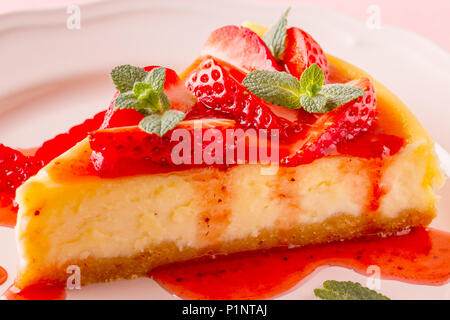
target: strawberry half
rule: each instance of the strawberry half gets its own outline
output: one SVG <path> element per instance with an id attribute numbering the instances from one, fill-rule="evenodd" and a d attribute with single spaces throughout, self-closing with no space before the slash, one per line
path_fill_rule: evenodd
<path id="1" fill-rule="evenodd" d="M 0 144 L 0 194 L 8 194 L 14 197 L 16 189 L 26 181 L 30 177 L 37 173 L 43 166 L 43 162 L 32 156 L 26 156 L 19 151 Z"/>
<path id="2" fill-rule="evenodd" d="M 261 99 L 252 94 L 233 77 L 224 67 L 220 65 L 213 59 L 209 58 L 200 63 L 199 67 L 193 71 L 186 81 L 187 88 L 193 93 L 204 106 L 233 119 L 241 126 L 246 128 L 265 129 L 276 129 L 280 130 L 280 137 L 286 137 L 286 129 L 290 124 L 290 122 L 275 115 L 267 104 Z"/>
<path id="3" fill-rule="evenodd" d="M 296 27 L 291 27 L 286 31 L 285 49 L 283 56 L 282 63 L 285 69 L 294 76 L 300 79 L 302 72 L 312 64 L 316 64 L 323 70 L 326 82 L 329 72 L 327 58 L 319 44 L 306 32 Z"/>
<path id="4" fill-rule="evenodd" d="M 163 137 L 153 134 L 149 134 L 142 130 L 137 126 L 99 130 L 90 134 L 90 145 L 93 151 L 92 156 L 92 161 L 96 170 L 103 176 L 117 176 L 170 171 L 179 170 L 192 167 L 195 164 L 175 164 L 172 160 L 171 154 L 173 149 L 180 142 L 177 140 L 171 141 L 172 134 L 175 129 L 185 129 L 191 136 L 191 142 L 190 151 L 194 152 L 194 139 L 193 134 L 195 126 L 194 120 L 180 122 L 176 128 L 167 132 Z M 227 119 L 206 119 L 201 121 L 201 126 L 202 130 L 212 129 L 221 131 L 221 137 L 225 136 L 224 130 L 235 127 L 235 121 Z M 202 151 L 205 146 L 201 145 Z M 191 159 L 194 159 L 193 154 Z"/>
<path id="5" fill-rule="evenodd" d="M 201 55 L 214 57 L 231 64 L 248 72 L 256 70 L 280 70 L 276 61 L 268 48 L 262 39 L 254 32 L 248 28 L 235 26 L 226 26 L 217 29 L 211 33 L 208 39 L 202 48 Z"/>
<path id="6" fill-rule="evenodd" d="M 369 79 L 365 78 L 349 81 L 347 84 L 360 87 L 365 90 L 365 94 L 357 99 L 349 102 L 329 112 L 323 114 L 314 122 L 306 133 L 304 139 L 295 144 L 292 148 L 295 153 L 281 160 L 283 165 L 292 166 L 309 163 L 331 152 L 335 148 L 337 144 L 343 141 L 350 140 L 369 129 L 372 125 L 376 117 L 376 98 L 374 88 Z"/>

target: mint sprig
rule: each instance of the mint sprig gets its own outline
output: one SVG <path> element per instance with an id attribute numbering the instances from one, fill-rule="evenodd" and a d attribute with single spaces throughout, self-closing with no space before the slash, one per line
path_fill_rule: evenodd
<path id="1" fill-rule="evenodd" d="M 324 113 L 332 110 L 365 94 L 363 88 L 342 84 L 334 84 L 324 85 L 324 74 L 321 68 L 313 64 L 302 73 L 300 80 L 285 72 L 260 70 L 249 73 L 245 78 L 242 83 L 245 87 L 255 95 L 273 104 L 292 109 L 297 109 L 302 107 L 307 111 L 311 113 Z"/>
<path id="2" fill-rule="evenodd" d="M 283 14 L 274 26 L 271 27 L 264 36 L 263 40 L 277 61 L 281 60 L 281 56 L 285 49 L 285 44 L 287 25 L 287 16 L 291 8 L 288 8 Z"/>
<path id="3" fill-rule="evenodd" d="M 111 77 L 115 85 L 117 90 L 122 93 L 132 90 L 134 83 L 138 81 L 142 81 L 147 76 L 147 72 L 141 68 L 129 65 L 122 65 L 114 68 L 111 72 Z"/>
<path id="4" fill-rule="evenodd" d="M 390 300 L 389 298 L 375 291 L 363 286 L 356 282 L 346 281 L 342 281 L 328 280 L 323 283 L 323 288 L 318 288 L 314 290 L 314 294 L 319 298 L 325 300 Z"/>
<path id="5" fill-rule="evenodd" d="M 167 96 L 164 91 L 164 86 L 166 79 L 166 69 L 161 67 L 155 68 L 148 72 L 141 68 L 128 65 L 124 65 L 114 68 L 110 74 L 116 87 L 120 92 L 115 101 L 115 108 L 120 109 L 134 109 L 147 116 L 138 124 L 140 128 L 148 133 L 156 134 L 162 136 L 168 131 L 174 128 L 178 123 L 184 119 L 185 115 L 182 111 L 170 110 L 171 104 Z"/>

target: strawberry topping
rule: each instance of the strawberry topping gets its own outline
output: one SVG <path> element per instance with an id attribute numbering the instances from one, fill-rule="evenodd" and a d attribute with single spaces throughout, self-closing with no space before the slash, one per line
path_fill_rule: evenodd
<path id="1" fill-rule="evenodd" d="M 208 39 L 202 48 L 201 55 L 214 57 L 231 64 L 248 72 L 256 70 L 280 70 L 272 54 L 262 39 L 258 35 L 248 28 L 235 26 L 226 26 L 213 31 L 210 35 Z"/>
<path id="2" fill-rule="evenodd" d="M 327 58 L 319 44 L 306 32 L 296 27 L 290 27 L 286 33 L 285 50 L 283 56 L 282 64 L 287 71 L 299 79 L 306 68 L 313 64 L 317 65 L 323 70 L 326 80 L 329 74 L 328 67 L 328 63 Z"/>
<path id="3" fill-rule="evenodd" d="M 376 114 L 376 98 L 373 85 L 368 78 L 361 78 L 346 83 L 353 86 L 359 86 L 365 90 L 365 94 L 357 99 L 349 102 L 329 112 L 323 114 L 314 122 L 306 133 L 305 138 L 295 144 L 292 148 L 295 153 L 283 159 L 282 164 L 289 166 L 295 166 L 312 162 L 316 159 L 330 153 L 335 148 L 337 143 L 348 140 L 351 140 L 360 134 L 368 130 L 375 120 Z"/>
<path id="4" fill-rule="evenodd" d="M 188 78 L 186 84 L 188 88 L 198 99 L 204 106 L 224 115 L 232 118 L 241 126 L 245 128 L 266 129 L 276 129 L 280 130 L 280 137 L 286 138 L 286 128 L 290 126 L 290 122 L 282 118 L 277 117 L 271 110 L 266 102 L 252 94 L 229 74 L 218 62 L 211 58 L 203 61 L 199 66 Z"/>
<path id="5" fill-rule="evenodd" d="M 203 156 L 198 163 L 194 163 L 195 159 L 194 152 L 196 152 L 195 143 L 198 143 L 194 137 L 194 121 L 183 121 L 176 128 L 168 132 L 161 137 L 155 134 L 149 134 L 137 127 L 127 127 L 101 130 L 91 133 L 90 140 L 90 145 L 93 151 L 92 158 L 95 169 L 103 176 L 115 176 L 128 175 L 152 172 L 152 173 L 179 170 L 190 168 L 196 165 L 205 165 Z M 185 129 L 184 134 L 188 133 L 190 140 L 189 150 L 190 154 L 189 161 L 183 162 L 174 161 L 172 154 L 175 146 L 181 142 L 176 139 L 172 139 L 172 133 L 177 129 Z M 233 120 L 225 119 L 205 119 L 201 123 L 202 134 L 207 130 L 211 129 L 216 131 L 224 138 L 226 129 L 234 128 L 235 123 Z M 200 152 L 202 155 L 205 148 L 212 141 L 200 141 Z M 234 148 L 233 145 L 220 144 L 222 148 Z M 188 155 L 180 154 L 180 161 Z"/>

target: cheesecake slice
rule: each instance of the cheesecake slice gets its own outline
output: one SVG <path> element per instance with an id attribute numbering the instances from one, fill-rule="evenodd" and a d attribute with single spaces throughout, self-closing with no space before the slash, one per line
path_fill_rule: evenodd
<path id="1" fill-rule="evenodd" d="M 397 97 L 376 81 L 372 79 L 377 96 L 378 125 L 383 131 L 401 138 L 404 142 L 397 153 L 381 158 L 372 158 L 338 153 L 325 156 L 308 163 L 295 166 L 280 166 L 274 175 L 261 175 L 261 164 L 245 164 L 233 166 L 226 169 L 209 166 L 174 171 L 107 177 L 98 174 L 92 164 L 92 148 L 88 137 L 52 161 L 18 189 L 16 199 L 19 209 L 16 231 L 20 260 L 17 281 L 20 286 L 42 283 L 65 283 L 68 276 L 66 269 L 71 265 L 80 266 L 82 284 L 145 276 L 157 266 L 206 256 L 292 245 L 301 246 L 353 238 L 376 233 L 392 233 L 416 226 L 427 226 L 436 215 L 436 196 L 434 191 L 443 181 L 434 149 L 433 142 L 418 121 Z M 330 78 L 351 79 L 370 76 L 355 67 L 335 57 L 328 56 Z"/>

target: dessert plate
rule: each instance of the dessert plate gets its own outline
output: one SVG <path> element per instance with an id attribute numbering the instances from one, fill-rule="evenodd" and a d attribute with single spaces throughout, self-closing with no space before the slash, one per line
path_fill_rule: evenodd
<path id="1" fill-rule="evenodd" d="M 109 1 L 80 6 L 80 29 L 72 28 L 73 14 L 62 8 L 37 12 L 24 12 L 5 15 L 0 18 L 0 45 L 2 52 L 0 67 L 4 76 L 0 82 L 0 141 L 14 147 L 29 148 L 37 145 L 101 110 L 106 108 L 114 90 L 108 75 L 112 67 L 121 64 L 171 66 L 179 72 L 197 56 L 199 49 L 211 30 L 219 26 L 250 20 L 263 24 L 271 24 L 285 8 L 285 4 L 255 1 L 219 1 L 203 0 L 186 2 L 181 0 L 165 1 L 132 0 L 127 2 Z M 379 29 L 369 29 L 363 21 L 358 21 L 329 10 L 297 5 L 292 6 L 290 24 L 300 26 L 312 34 L 327 52 L 349 61 L 367 71 L 398 95 L 417 116 L 431 135 L 442 147 L 442 153 L 450 149 L 450 133 L 447 122 L 450 117 L 450 96 L 445 94 L 450 78 L 450 55 L 427 40 L 408 32 L 383 26 Z M 104 284 L 96 284 L 68 292 L 68 299 L 176 299 L 151 279 L 136 279 Z M 314 299 L 313 289 L 320 286 L 327 279 L 360 281 L 364 286 L 368 278 L 343 268 L 333 267 L 320 269 L 291 291 L 278 298 L 285 299 Z M 450 284 L 438 287 L 414 285 L 383 279 L 379 291 L 393 299 L 450 299 Z M 12 283 L 16 270 L 17 257 L 13 229 L 0 228 L 0 265 L 8 271 L 9 277 L 6 283 L 0 286 L 1 293 Z M 448 182 L 440 192 L 442 198 L 439 207 L 439 215 L 431 226 L 450 232 L 450 187 Z"/>

